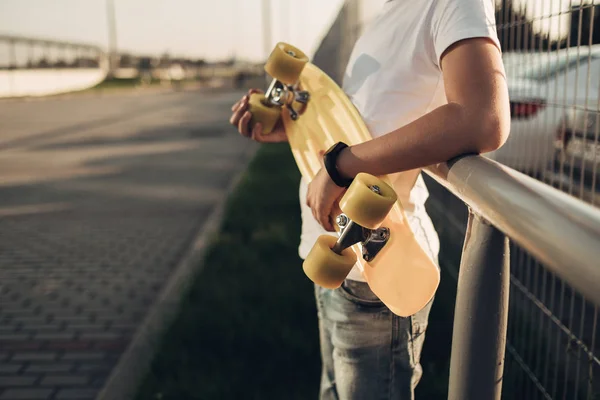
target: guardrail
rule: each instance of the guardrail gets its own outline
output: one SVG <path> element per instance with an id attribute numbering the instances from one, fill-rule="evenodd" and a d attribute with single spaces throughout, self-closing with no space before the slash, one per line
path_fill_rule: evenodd
<path id="1" fill-rule="evenodd" d="M 465 156 L 452 161 L 427 168 L 428 174 L 469 206 L 469 217 L 458 281 L 450 373 L 449 398 L 458 400 L 501 399 L 507 329 L 510 276 L 508 237 L 541 261 L 557 275 L 595 304 L 600 306 L 600 210 L 531 178 L 480 156 Z"/>

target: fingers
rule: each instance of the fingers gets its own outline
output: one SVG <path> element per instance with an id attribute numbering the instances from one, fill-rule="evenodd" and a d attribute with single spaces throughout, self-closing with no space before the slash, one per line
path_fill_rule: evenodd
<path id="1" fill-rule="evenodd" d="M 331 210 L 328 210 L 317 203 L 314 207 L 310 205 L 314 203 L 307 199 L 307 204 L 311 209 L 313 216 L 325 230 L 331 232 L 335 231 L 332 222 L 331 214 Z"/>
<path id="2" fill-rule="evenodd" d="M 250 89 L 242 98 L 231 107 L 232 113 L 230 119 L 230 123 L 238 129 L 239 133 L 246 137 L 255 137 L 258 139 L 261 135 L 254 133 L 258 131 L 258 133 L 262 132 L 262 126 L 258 124 L 251 131 L 248 125 L 253 115 L 248 110 L 250 96 L 255 93 L 262 93 L 262 91 L 258 89 Z"/>
<path id="3" fill-rule="evenodd" d="M 240 119 L 238 123 L 238 129 L 241 134 L 246 137 L 249 137 L 251 133 L 249 129 L 249 124 L 252 117 L 252 114 L 248 111 L 246 111 Z"/>
<path id="4" fill-rule="evenodd" d="M 252 129 L 251 134 L 251 138 L 256 141 L 259 142 L 264 142 L 265 140 L 264 138 L 269 136 L 267 136 L 262 134 L 263 130 L 263 128 L 262 124 L 257 122 Z"/>
<path id="5" fill-rule="evenodd" d="M 247 102 L 252 94 L 258 93 L 262 93 L 262 91 L 258 89 L 250 89 L 246 95 L 245 95 L 239 100 L 231 107 L 231 111 L 236 111 L 236 110 L 244 100 L 245 101 Z"/>
<path id="6" fill-rule="evenodd" d="M 232 113 L 233 112 L 237 111 L 238 108 L 244 97 L 241 97 L 243 98 L 239 100 L 235 103 L 234 104 L 231 108 Z"/>
<path id="7" fill-rule="evenodd" d="M 306 205 L 310 208 L 313 216 L 316 221 L 318 221 L 318 216 L 316 211 L 316 207 L 314 207 L 312 206 L 313 202 L 310 196 L 308 196 L 306 201 Z"/>
<path id="8" fill-rule="evenodd" d="M 246 95 L 245 95 L 233 105 L 232 104 L 231 111 L 234 112 L 239 108 L 239 107 L 243 100 L 249 101 L 248 100 L 249 98 L 252 94 L 257 93 L 263 93 L 263 91 L 259 89 L 250 89 L 247 93 Z"/>
<path id="9" fill-rule="evenodd" d="M 235 106 L 236 106 L 232 115 L 230 119 L 230 123 L 234 126 L 238 126 L 240 120 L 243 116 L 247 110 L 248 106 L 248 99 L 245 95 Z"/>
<path id="10" fill-rule="evenodd" d="M 343 213 L 342 212 L 339 206 L 339 202 L 337 201 L 336 201 L 333 206 L 330 215 L 330 219 L 333 221 L 335 221 L 336 217 Z"/>
<path id="11" fill-rule="evenodd" d="M 326 231 L 333 232 L 334 230 L 330 217 L 330 213 L 325 211 L 320 211 L 318 220 L 319 222 L 323 227 Z"/>

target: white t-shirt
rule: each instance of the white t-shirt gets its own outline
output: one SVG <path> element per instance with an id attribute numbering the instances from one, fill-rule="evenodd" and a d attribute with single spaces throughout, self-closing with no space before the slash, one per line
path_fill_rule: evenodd
<path id="1" fill-rule="evenodd" d="M 380 13 L 367 27 L 355 45 L 348 64 L 343 84 L 343 89 L 361 114 L 373 137 L 379 137 L 410 123 L 437 108 L 447 103 L 440 61 L 443 52 L 454 43 L 467 38 L 482 37 L 491 38 L 500 49 L 496 31 L 493 0 L 390 0 L 384 4 Z M 422 247 L 436 260 L 439 250 L 438 237 L 424 207 L 428 192 L 419 169 L 392 175 L 393 186 L 406 211 L 409 224 Z M 300 186 L 300 198 L 303 224 L 299 254 L 304 259 L 319 235 L 327 233 L 314 218 L 306 203 L 307 182 L 303 179 Z M 357 265 L 347 278 L 365 281 Z"/>

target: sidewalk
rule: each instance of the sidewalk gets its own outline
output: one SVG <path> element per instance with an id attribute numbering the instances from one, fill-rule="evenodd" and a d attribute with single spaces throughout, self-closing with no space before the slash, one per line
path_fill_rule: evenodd
<path id="1" fill-rule="evenodd" d="M 197 240 L 210 220 L 213 230 L 216 223 L 214 213 L 224 201 L 231 183 L 244 167 L 256 148 L 236 135 L 226 123 L 230 105 L 238 95 L 225 93 L 214 95 L 185 92 L 151 99 L 153 106 L 146 112 L 135 98 L 125 100 L 111 96 L 99 111 L 96 103 L 89 103 L 99 121 L 110 120 L 110 107 L 126 112 L 131 107 L 131 118 L 105 124 L 100 122 L 78 130 L 44 125 L 48 135 L 20 119 L 4 120 L 8 130 L 29 132 L 31 139 L 0 152 L 0 399 L 92 399 L 96 397 L 134 339 L 140 336 L 140 323 L 153 328 L 148 316 L 156 313 L 157 299 L 173 303 L 180 294 L 170 280 L 184 269 L 189 273 L 197 264 L 188 262 L 199 249 Z M 31 118 L 60 115 L 56 110 L 69 103 L 56 100 L 14 105 L 26 108 Z M 143 354 L 128 351 L 128 358 L 149 355 L 146 347 Z"/>

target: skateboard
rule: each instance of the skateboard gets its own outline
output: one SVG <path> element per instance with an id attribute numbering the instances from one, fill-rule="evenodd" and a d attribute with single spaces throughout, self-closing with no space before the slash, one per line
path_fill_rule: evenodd
<path id="1" fill-rule="evenodd" d="M 333 289 L 339 287 L 357 261 L 370 288 L 392 312 L 400 316 L 410 316 L 422 309 L 432 298 L 439 284 L 440 276 L 437 265 L 418 243 L 408 223 L 403 207 L 398 200 L 388 176 L 377 177 L 362 173 L 357 175 L 339 202 L 342 214 L 336 217 L 335 225 L 338 235 L 321 235 L 303 262 L 303 269 L 308 278 L 320 286 Z M 262 123 L 264 134 L 270 133 L 278 121 L 282 119 L 293 155 L 301 174 L 310 182 L 321 168 L 321 154 L 340 140 L 350 146 L 371 140 L 371 135 L 359 113 L 343 91 L 330 77 L 313 64 L 302 51 L 287 43 L 277 43 L 263 68 L 273 79 L 265 93 L 254 93 L 249 100 L 249 110 L 252 114 L 251 126 L 258 122 Z"/>

